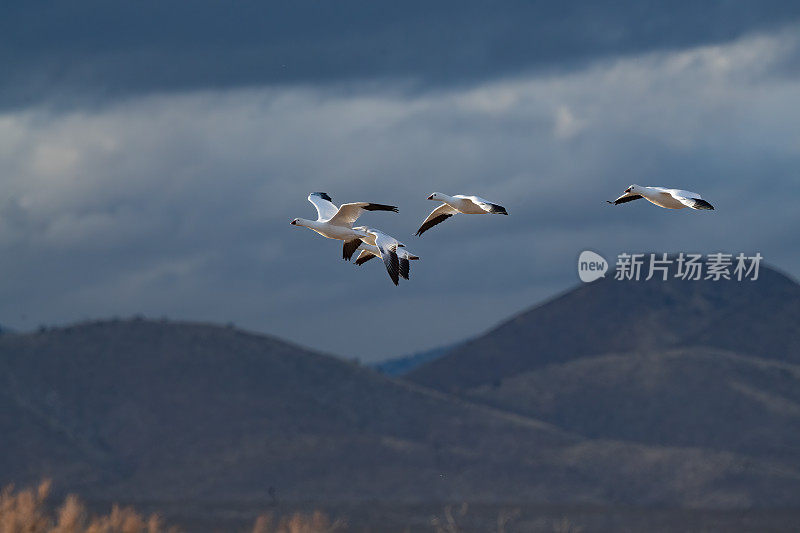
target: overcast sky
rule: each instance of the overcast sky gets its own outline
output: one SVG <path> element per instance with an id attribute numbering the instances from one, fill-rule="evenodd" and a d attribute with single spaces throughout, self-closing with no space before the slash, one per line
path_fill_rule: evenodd
<path id="1" fill-rule="evenodd" d="M 579 3 L 557 8 L 541 2 L 461 3 L 292 2 L 285 5 L 159 2 L 128 4 L 82 1 L 47 8 L 22 1 L 0 19 L 0 206 L 0 324 L 17 329 L 139 313 L 153 317 L 230 322 L 339 355 L 375 360 L 464 339 L 578 282 L 575 264 L 580 250 L 594 249 L 613 261 L 618 252 L 761 252 L 767 261 L 797 278 L 800 268 L 797 234 L 800 220 L 800 3 L 788 2 L 666 2 L 662 8 L 643 2 Z M 341 260 L 341 244 L 288 224 L 295 217 L 314 218 L 308 192 L 327 191 L 336 202 L 369 201 L 399 205 L 400 214 L 370 212 L 360 220 L 395 235 L 423 259 L 412 265 L 412 281 L 394 288 L 378 261 L 358 267 Z M 435 204 L 425 198 L 434 191 L 480 195 L 507 207 L 510 217 L 455 217 L 418 238 L 411 235 Z M 694 189 L 718 208 L 714 212 L 672 211 L 637 202 L 615 207 L 605 204 L 632 183 Z"/>

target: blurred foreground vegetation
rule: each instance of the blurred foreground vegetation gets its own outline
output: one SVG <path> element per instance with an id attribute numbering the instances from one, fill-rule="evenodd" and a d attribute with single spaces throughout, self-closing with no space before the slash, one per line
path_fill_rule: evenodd
<path id="1" fill-rule="evenodd" d="M 176 533 L 180 531 L 177 527 L 165 525 L 158 514 L 142 515 L 133 508 L 114 505 L 107 515 L 93 515 L 76 495 L 68 495 L 60 505 L 53 505 L 48 502 L 51 486 L 50 481 L 43 481 L 38 487 L 16 490 L 13 485 L 5 487 L 0 494 L 0 533 Z M 252 533 L 316 533 L 344 531 L 344 521 L 331 521 L 324 513 L 318 511 L 309 514 L 299 513 L 278 519 L 268 514 L 259 516 L 252 528 Z"/>

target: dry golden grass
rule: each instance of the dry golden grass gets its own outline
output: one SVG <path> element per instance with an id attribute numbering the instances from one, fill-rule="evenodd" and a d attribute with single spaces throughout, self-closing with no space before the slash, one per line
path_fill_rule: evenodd
<path id="1" fill-rule="evenodd" d="M 0 494 L 0 533 L 171 533 L 179 531 L 176 527 L 166 528 L 157 513 L 146 517 L 138 513 L 131 507 L 113 506 L 108 515 L 91 515 L 77 496 L 69 494 L 60 506 L 55 508 L 47 504 L 51 486 L 50 481 L 44 481 L 37 487 L 16 491 L 13 485 L 5 487 Z M 345 523 L 340 520 L 332 521 L 323 513 L 318 511 L 308 515 L 299 513 L 276 520 L 270 515 L 262 515 L 257 519 L 253 528 L 253 533 L 336 533 L 344 531 Z"/>
<path id="2" fill-rule="evenodd" d="M 136 512 L 133 508 L 114 505 L 110 513 L 106 515 L 92 516 L 81 501 L 74 495 L 67 496 L 61 506 L 55 509 L 48 505 L 46 501 L 50 491 L 50 481 L 44 481 L 38 487 L 15 491 L 13 486 L 5 487 L 0 494 L 0 533 L 157 533 L 178 531 L 174 528 L 165 529 L 159 517 L 155 514 L 145 517 Z"/>
<path id="3" fill-rule="evenodd" d="M 174 527 L 167 528 L 157 514 L 144 516 L 131 507 L 113 506 L 107 515 L 92 515 L 76 495 L 68 495 L 60 506 L 49 505 L 47 501 L 51 486 L 50 481 L 43 481 L 38 487 L 16 490 L 13 485 L 5 487 L 0 493 L 0 533 L 174 533 L 179 530 Z M 315 511 L 309 514 L 298 513 L 278 518 L 271 514 L 265 514 L 258 517 L 252 529 L 252 533 L 343 533 L 348 529 L 345 520 L 332 520 L 323 512 Z M 466 519 L 469 509 L 467 503 L 457 507 L 447 506 L 443 509 L 443 516 L 433 518 L 431 525 L 436 533 L 461 533 L 460 521 Z M 518 510 L 502 511 L 497 519 L 496 533 L 505 533 L 507 525 L 520 515 Z M 581 530 L 565 519 L 553 526 L 553 531 L 574 533 Z"/>

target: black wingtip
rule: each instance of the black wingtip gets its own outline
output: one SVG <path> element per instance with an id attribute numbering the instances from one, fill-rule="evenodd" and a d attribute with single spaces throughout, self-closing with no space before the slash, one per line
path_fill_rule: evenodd
<path id="1" fill-rule="evenodd" d="M 313 192 L 312 195 L 316 195 L 325 200 L 333 202 L 332 201 L 332 199 L 327 193 L 323 192 Z"/>
<path id="2" fill-rule="evenodd" d="M 497 204 L 490 204 L 491 206 L 490 212 L 494 214 L 500 214 L 507 215 L 506 209 L 502 206 Z"/>
<path id="3" fill-rule="evenodd" d="M 360 239 L 356 239 L 349 241 L 345 241 L 343 244 L 343 260 L 350 261 L 355 252 L 359 247 L 361 243 Z"/>
<path id="4" fill-rule="evenodd" d="M 388 205 L 386 204 L 369 203 L 362 208 L 368 211 L 389 211 L 397 213 L 400 211 L 397 206 Z"/>
<path id="5" fill-rule="evenodd" d="M 714 210 L 714 208 L 711 204 L 704 200 L 700 199 L 695 199 L 694 203 L 692 207 L 699 210 Z"/>
<path id="6" fill-rule="evenodd" d="M 388 274 L 390 278 L 395 285 L 399 285 L 399 269 L 400 271 L 399 259 L 396 253 L 396 246 L 385 251 L 382 250 L 384 263 Z"/>
<path id="7" fill-rule="evenodd" d="M 399 258 L 399 273 L 402 278 L 409 280 L 410 276 L 410 264 L 408 259 L 404 258 Z"/>
<path id="8" fill-rule="evenodd" d="M 416 236 L 421 236 L 422 233 L 428 230 L 436 225 L 453 216 L 452 214 L 442 214 L 424 223 L 417 231 Z"/>

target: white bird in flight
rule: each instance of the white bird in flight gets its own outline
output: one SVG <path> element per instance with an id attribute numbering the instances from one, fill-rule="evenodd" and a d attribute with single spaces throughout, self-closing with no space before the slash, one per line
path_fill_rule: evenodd
<path id="1" fill-rule="evenodd" d="M 312 192 L 307 199 L 315 206 L 318 216 L 318 220 L 310 220 L 296 217 L 291 223 L 293 225 L 306 227 L 327 238 L 345 241 L 343 247 L 343 257 L 348 260 L 361 243 L 361 239 L 369 236 L 364 232 L 352 227 L 353 223 L 366 211 L 387 211 L 398 212 L 398 207 L 389 205 L 365 202 L 347 203 L 337 207 L 327 193 L 321 192 Z"/>
<path id="2" fill-rule="evenodd" d="M 503 206 L 488 201 L 480 197 L 460 195 L 450 196 L 437 192 L 433 192 L 427 199 L 443 202 L 443 204 L 433 210 L 423 222 L 415 235 L 419 236 L 432 227 L 442 222 L 455 214 L 461 213 L 466 214 L 496 214 L 509 215 Z"/>
<path id="3" fill-rule="evenodd" d="M 400 261 L 397 250 L 405 246 L 393 237 L 377 229 L 364 226 L 360 226 L 353 229 L 362 232 L 366 235 L 360 239 L 368 245 L 371 245 L 383 261 L 391 280 L 395 285 L 399 285 L 400 269 Z"/>
<path id="4" fill-rule="evenodd" d="M 702 198 L 700 194 L 694 192 L 676 189 L 669 189 L 661 187 L 651 187 L 636 185 L 634 184 L 627 188 L 621 196 L 613 201 L 607 201 L 611 204 L 616 205 L 643 198 L 658 206 L 669 209 L 681 209 L 687 207 L 697 210 L 714 210 L 713 206 Z"/>

